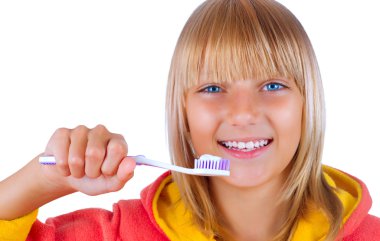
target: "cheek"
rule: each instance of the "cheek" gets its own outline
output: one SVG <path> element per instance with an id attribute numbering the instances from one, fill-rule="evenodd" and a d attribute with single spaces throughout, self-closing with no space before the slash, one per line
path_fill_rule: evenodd
<path id="1" fill-rule="evenodd" d="M 219 108 L 211 103 L 207 103 L 201 102 L 193 101 L 187 104 L 186 112 L 189 128 L 190 134 L 194 147 L 198 153 L 203 153 L 202 148 L 203 149 L 212 145 L 215 134 L 217 131 L 221 114 Z"/>
<path id="2" fill-rule="evenodd" d="M 270 103 L 268 110 L 268 116 L 270 116 L 270 121 L 273 128 L 275 132 L 275 137 L 277 140 L 277 147 L 279 151 L 280 159 L 286 163 L 290 162 L 294 155 L 296 151 L 300 141 L 301 136 L 302 116 L 302 110 L 303 106 L 301 96 L 292 96 L 290 99 L 288 95 L 287 98 L 280 98 L 277 100 Z"/>
<path id="3" fill-rule="evenodd" d="M 294 99 L 291 99 L 287 101 L 282 102 L 277 112 L 272 112 L 276 114 L 272 119 L 276 128 L 275 128 L 277 132 L 278 136 L 277 138 L 282 149 L 287 150 L 289 156 L 293 156 L 298 146 L 300 139 L 301 135 L 302 117 L 302 107 L 303 109 L 302 101 L 298 98 Z"/>

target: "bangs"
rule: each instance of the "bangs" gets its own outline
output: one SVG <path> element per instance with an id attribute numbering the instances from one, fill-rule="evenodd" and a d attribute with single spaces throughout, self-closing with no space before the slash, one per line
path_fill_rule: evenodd
<path id="1" fill-rule="evenodd" d="M 174 54 L 174 59 L 178 65 L 176 69 L 175 77 L 177 84 L 182 85 L 181 89 L 185 91 L 193 86 L 198 84 L 201 78 L 206 78 L 208 82 L 220 83 L 231 82 L 235 80 L 283 78 L 292 79 L 298 81 L 302 79 L 302 63 L 300 53 L 300 44 L 296 40 L 303 39 L 302 30 L 296 29 L 302 27 L 293 16 L 288 16 L 292 13 L 283 10 L 283 6 L 274 1 L 257 1 L 251 2 L 234 0 L 228 1 L 209 1 L 202 4 L 194 13 L 185 26 L 186 31 L 182 33 L 178 42 L 180 51 Z"/>

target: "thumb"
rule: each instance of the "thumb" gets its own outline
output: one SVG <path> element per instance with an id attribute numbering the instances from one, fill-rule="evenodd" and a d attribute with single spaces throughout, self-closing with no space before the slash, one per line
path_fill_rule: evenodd
<path id="1" fill-rule="evenodd" d="M 117 177 L 118 179 L 121 183 L 125 183 L 133 177 L 135 166 L 136 168 L 136 163 L 134 159 L 130 157 L 125 157 L 121 162 L 118 169 L 117 173 Z"/>

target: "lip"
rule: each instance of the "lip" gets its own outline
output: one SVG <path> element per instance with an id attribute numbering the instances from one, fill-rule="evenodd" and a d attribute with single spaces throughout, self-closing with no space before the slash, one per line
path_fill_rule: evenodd
<path id="1" fill-rule="evenodd" d="M 239 159 L 251 159 L 256 158 L 260 156 L 267 151 L 270 147 L 273 141 L 273 139 L 269 139 L 269 141 L 268 145 L 265 146 L 260 148 L 245 152 L 246 151 L 242 151 L 231 149 L 230 149 L 219 143 L 218 144 L 224 153 L 225 153 L 229 156 Z M 264 138 L 260 139 L 256 138 L 254 139 L 257 140 L 267 139 L 269 138 Z M 247 140 L 249 141 L 253 140 L 251 139 Z M 238 139 L 241 141 L 242 141 L 242 139 Z M 236 141 L 238 140 L 233 140 Z"/>
<path id="2" fill-rule="evenodd" d="M 228 139 L 218 140 L 218 142 L 237 141 L 235 142 L 247 142 L 252 141 L 254 142 L 262 140 L 267 140 L 271 141 L 273 140 L 272 138 L 262 137 L 263 138 L 258 137 L 252 138 L 253 137 L 249 137 L 245 138 L 240 138 L 232 139 L 234 138 Z"/>

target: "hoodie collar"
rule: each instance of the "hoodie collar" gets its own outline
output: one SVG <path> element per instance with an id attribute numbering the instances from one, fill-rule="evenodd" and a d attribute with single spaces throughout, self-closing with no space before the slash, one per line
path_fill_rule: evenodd
<path id="1" fill-rule="evenodd" d="M 158 188 L 156 194 L 153 198 L 152 203 L 152 210 L 154 218 L 158 225 L 170 240 L 186 240 L 209 241 L 214 240 L 213 237 L 207 237 L 192 221 L 191 213 L 186 209 L 185 205 L 181 199 L 179 189 L 175 182 L 172 181 L 172 175 L 167 175 L 161 182 L 161 184 Z"/>
<path id="2" fill-rule="evenodd" d="M 191 215 L 181 200 L 178 187 L 172 179 L 170 172 L 166 172 L 155 182 L 143 191 L 141 197 L 144 205 L 153 223 L 171 240 L 188 240 L 207 241 L 214 240 L 213 237 L 206 237 L 192 221 Z M 329 185 L 336 189 L 336 193 L 341 201 L 344 208 L 343 221 L 344 226 L 340 237 L 344 237 L 352 233 L 360 224 L 363 219 L 367 214 L 371 206 L 371 199 L 367 189 L 363 182 L 356 178 L 336 169 L 327 166 L 323 166 L 324 174 Z M 323 240 L 328 230 L 328 223 L 326 218 L 321 211 L 316 208 L 308 211 L 299 222 L 291 241 L 318 240 Z"/>
<path id="3" fill-rule="evenodd" d="M 344 211 L 343 214 L 343 227 L 340 234 L 342 238 L 352 233 L 358 226 L 367 214 L 371 205 L 371 200 L 367 189 L 363 182 L 352 176 L 337 169 L 327 166 L 323 166 L 324 175 L 329 185 L 335 189 L 335 192 L 342 203 Z M 292 241 L 315 240 L 321 241 L 325 239 L 329 227 L 327 219 L 321 211 L 316 208 L 308 211 L 304 217 L 300 220 L 293 236 Z"/>

